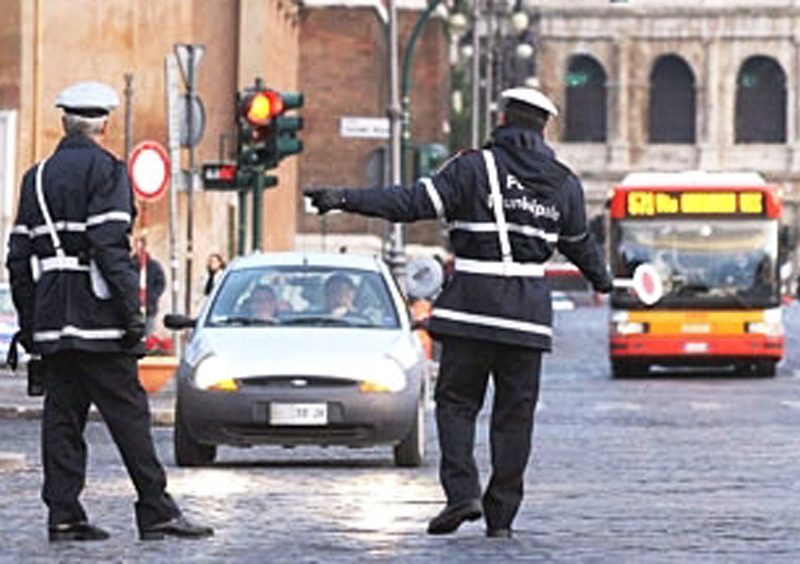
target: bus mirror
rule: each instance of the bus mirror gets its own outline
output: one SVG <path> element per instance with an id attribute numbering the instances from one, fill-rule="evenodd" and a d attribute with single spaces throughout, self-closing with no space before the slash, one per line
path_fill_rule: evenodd
<path id="1" fill-rule="evenodd" d="M 783 252 L 787 253 L 793 251 L 797 245 L 798 235 L 797 227 L 790 225 L 782 225 L 780 231 L 780 246 Z"/>
<path id="2" fill-rule="evenodd" d="M 663 283 L 656 267 L 649 263 L 643 263 L 636 267 L 632 279 L 614 279 L 614 286 L 621 288 L 632 288 L 641 301 L 646 305 L 652 305 L 658 302 L 663 296 L 664 288 Z"/>

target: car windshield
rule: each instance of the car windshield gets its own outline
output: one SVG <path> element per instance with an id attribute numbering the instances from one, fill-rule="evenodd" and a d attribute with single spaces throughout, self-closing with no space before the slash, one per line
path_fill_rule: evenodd
<path id="1" fill-rule="evenodd" d="M 311 266 L 288 266 L 282 265 L 234 270 L 228 273 L 215 297 L 205 321 L 206 326 L 221 327 L 244 327 L 251 326 L 296 327 L 306 326 L 323 327 L 395 328 L 399 326 L 399 318 L 386 283 L 379 272 L 355 269 Z"/>

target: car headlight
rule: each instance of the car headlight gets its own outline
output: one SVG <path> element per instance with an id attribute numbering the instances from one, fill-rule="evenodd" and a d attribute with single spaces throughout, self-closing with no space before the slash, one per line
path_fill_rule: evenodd
<path id="1" fill-rule="evenodd" d="M 406 377 L 405 372 L 401 364 L 394 358 L 388 355 L 378 362 L 373 362 L 363 366 L 358 372 L 363 373 L 359 377 L 359 391 L 367 393 L 374 392 L 398 392 L 403 390 L 406 386 Z"/>
<path id="2" fill-rule="evenodd" d="M 194 382 L 197 387 L 204 390 L 215 391 L 234 391 L 238 390 L 238 385 L 233 377 L 227 364 L 220 356 L 210 355 L 201 360 L 195 369 L 194 374 Z"/>

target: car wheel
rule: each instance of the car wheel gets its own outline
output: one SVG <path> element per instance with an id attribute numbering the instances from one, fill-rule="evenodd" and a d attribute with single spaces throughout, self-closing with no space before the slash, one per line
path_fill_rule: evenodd
<path id="1" fill-rule="evenodd" d="M 181 413 L 180 402 L 176 404 L 176 411 L 173 440 L 174 444 L 174 454 L 177 465 L 183 467 L 193 467 L 207 465 L 213 463 L 216 456 L 216 446 L 203 444 L 196 441 L 190 434 Z"/>
<path id="2" fill-rule="evenodd" d="M 422 464 L 425 454 L 425 403 L 423 395 L 421 393 L 417 406 L 410 430 L 404 439 L 394 447 L 394 462 L 397 467 L 418 467 Z"/>

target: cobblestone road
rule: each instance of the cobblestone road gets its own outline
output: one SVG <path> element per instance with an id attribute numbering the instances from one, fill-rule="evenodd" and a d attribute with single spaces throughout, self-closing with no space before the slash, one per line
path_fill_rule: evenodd
<path id="1" fill-rule="evenodd" d="M 510 542 L 484 539 L 482 524 L 467 524 L 450 537 L 429 537 L 424 532 L 427 520 L 438 511 L 443 500 L 437 481 L 435 432 L 429 420 L 429 460 L 422 469 L 394 469 L 389 449 L 220 449 L 221 464 L 207 469 L 179 469 L 172 464 L 171 428 L 154 428 L 159 451 L 168 468 L 171 491 L 190 516 L 217 527 L 217 535 L 208 541 L 137 542 L 132 513 L 133 492 L 103 425 L 90 423 L 90 476 L 84 500 L 93 520 L 112 531 L 112 539 L 103 543 L 50 545 L 44 534 L 45 511 L 39 499 L 40 476 L 37 421 L 17 419 L 0 420 L 0 450 L 25 453 L 26 469 L 0 472 L 0 562 L 343 562 L 368 561 L 417 562 L 507 562 L 800 563 L 800 342 L 800 307 L 788 308 L 788 353 L 777 378 L 768 380 L 693 377 L 611 381 L 606 359 L 605 309 L 587 308 L 558 314 L 555 353 L 546 360 L 542 400 L 537 417 L 534 458 L 526 478 L 527 495 Z M 479 428 L 479 462 L 485 479 L 488 468 L 485 410 Z"/>

